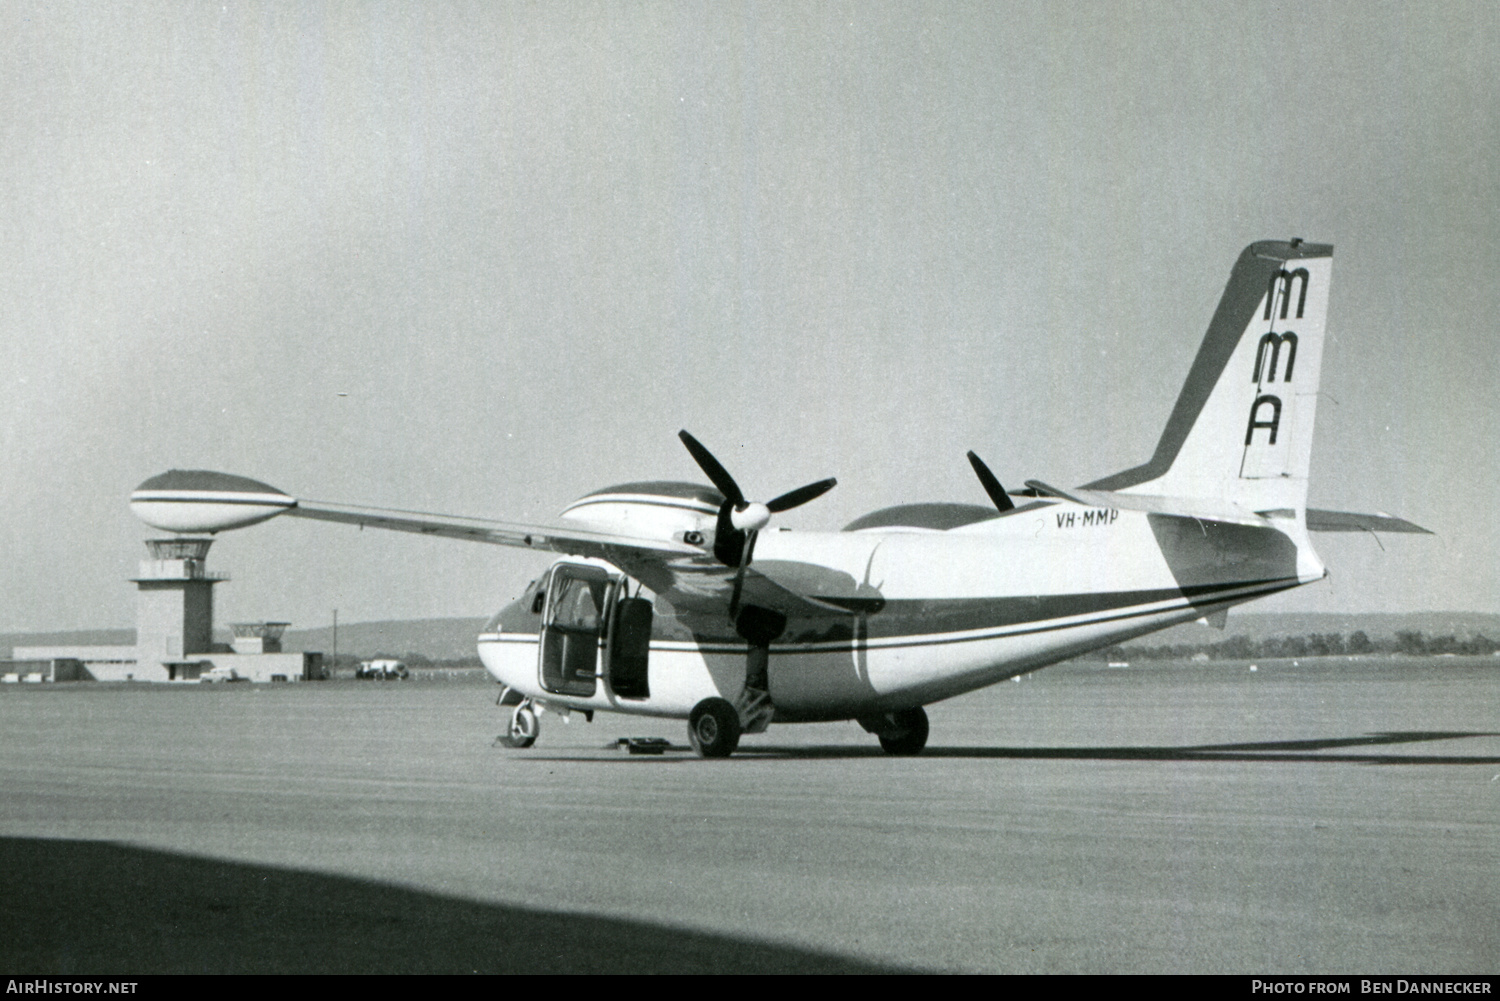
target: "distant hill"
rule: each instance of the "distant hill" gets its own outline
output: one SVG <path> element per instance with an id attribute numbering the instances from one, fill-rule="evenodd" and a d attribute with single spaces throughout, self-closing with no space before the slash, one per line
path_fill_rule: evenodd
<path id="1" fill-rule="evenodd" d="M 1221 632 L 1193 622 L 1131 641 L 1140 644 L 1170 644 L 1215 642 L 1236 635 L 1243 635 L 1255 640 L 1284 636 L 1336 633 L 1346 635 L 1361 629 L 1372 639 L 1391 637 L 1402 631 L 1418 631 L 1430 636 L 1454 636 L 1461 639 L 1479 635 L 1500 640 L 1500 615 L 1472 612 L 1375 613 L 1359 614 L 1327 613 L 1267 613 L 1241 612 L 1231 609 L 1226 628 Z"/>
<path id="2" fill-rule="evenodd" d="M 1500 640 L 1500 615 L 1468 612 L 1434 612 L 1391 614 L 1285 613 L 1241 613 L 1231 610 L 1226 629 L 1222 632 L 1190 623 L 1131 642 L 1151 644 L 1205 644 L 1244 634 L 1253 640 L 1282 636 L 1299 636 L 1321 633 L 1349 634 L 1362 629 L 1372 640 L 1396 635 L 1399 631 L 1414 630 L 1433 637 L 1451 635 L 1461 639 L 1481 635 Z M 434 660 L 465 659 L 476 657 L 476 639 L 486 620 L 482 618 L 441 618 L 341 624 L 338 631 L 338 653 L 366 659 L 381 653 L 399 657 L 415 652 Z M 127 645 L 135 643 L 135 630 L 129 629 L 0 634 L 0 655 L 9 656 L 13 646 L 74 645 Z M 284 650 L 333 652 L 332 627 L 288 631 L 283 642 Z M 219 630 L 216 637 L 225 643 L 230 638 L 227 630 Z"/>

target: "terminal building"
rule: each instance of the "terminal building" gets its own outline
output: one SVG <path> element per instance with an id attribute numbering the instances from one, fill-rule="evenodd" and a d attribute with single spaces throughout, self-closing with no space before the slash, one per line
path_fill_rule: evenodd
<path id="1" fill-rule="evenodd" d="M 299 681 L 322 677 L 321 653 L 282 653 L 281 639 L 288 622 L 235 623 L 232 644 L 214 643 L 214 586 L 229 579 L 225 574 L 208 572 L 204 566 L 212 538 L 181 537 L 146 540 L 148 553 L 133 581 L 137 586 L 137 633 L 135 646 L 51 646 L 15 647 L 10 662 L 0 662 L 0 681 L 62 681 L 67 680 L 189 682 L 208 680 Z"/>

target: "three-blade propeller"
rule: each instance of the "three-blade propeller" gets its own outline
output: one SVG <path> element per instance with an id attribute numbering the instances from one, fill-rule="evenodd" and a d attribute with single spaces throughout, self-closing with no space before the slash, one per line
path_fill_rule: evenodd
<path id="1" fill-rule="evenodd" d="M 680 430 L 679 437 L 695 461 L 725 498 L 719 510 L 714 545 L 714 554 L 721 563 L 737 569 L 732 592 L 729 611 L 731 621 L 737 620 L 745 572 L 751 561 L 758 532 L 768 525 L 772 514 L 790 510 L 817 498 L 835 486 L 836 479 L 830 478 L 803 486 L 763 503 L 749 501 L 733 477 L 707 448 L 685 430 Z M 1015 505 L 995 475 L 975 452 L 969 450 L 967 457 L 988 496 L 999 512 L 1004 513 L 1014 509 Z"/>
<path id="2" fill-rule="evenodd" d="M 737 568 L 729 609 L 731 621 L 737 618 L 745 571 L 751 561 L 757 533 L 769 523 L 771 515 L 793 509 L 815 499 L 834 487 L 837 481 L 830 478 L 803 486 L 763 503 L 749 501 L 735 480 L 717 459 L 685 429 L 678 435 L 696 462 L 725 499 L 719 510 L 714 546 L 715 557 L 725 565 Z"/>

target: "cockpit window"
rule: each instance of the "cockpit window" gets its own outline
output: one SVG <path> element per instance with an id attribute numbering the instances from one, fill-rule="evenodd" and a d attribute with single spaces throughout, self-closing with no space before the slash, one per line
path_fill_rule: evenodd
<path id="1" fill-rule="evenodd" d="M 539 588 L 540 580 L 533 580 L 518 599 L 504 606 L 488 620 L 484 628 L 485 633 L 497 633 L 506 630 L 508 621 L 510 629 L 527 629 L 526 615 L 540 616 L 545 598 L 545 592 Z"/>

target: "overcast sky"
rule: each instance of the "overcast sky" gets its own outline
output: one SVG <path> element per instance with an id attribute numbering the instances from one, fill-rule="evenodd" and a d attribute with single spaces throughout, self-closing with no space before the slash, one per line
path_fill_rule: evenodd
<path id="1" fill-rule="evenodd" d="M 595 487 L 638 478 L 702 479 L 675 433 L 692 429 L 756 496 L 836 474 L 839 488 L 785 519 L 798 528 L 835 528 L 881 505 L 922 500 L 986 501 L 963 456 L 976 448 L 1005 482 L 1082 483 L 1148 459 L 1238 252 L 1253 239 L 1301 237 L 1337 246 L 1310 499 L 1313 506 L 1396 513 L 1437 531 L 1432 537 L 1318 536 L 1332 580 L 1250 608 L 1318 611 L 1499 610 L 1500 382 L 1500 4 L 1468 3 L 356 4 L 0 4 L 0 631 L 132 626 L 133 574 L 150 531 L 128 513 L 128 492 L 166 468 L 209 468 L 250 476 L 302 497 L 542 522 Z M 492 613 L 547 562 L 535 554 L 288 519 L 220 537 L 209 562 L 235 579 L 217 589 L 219 621 L 268 617 L 296 623 Z"/>

